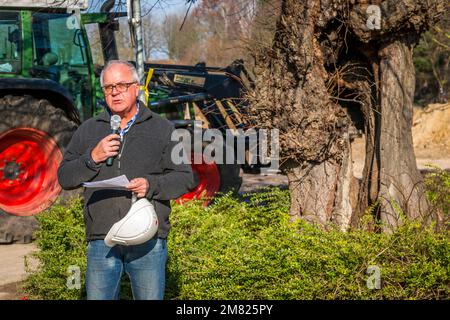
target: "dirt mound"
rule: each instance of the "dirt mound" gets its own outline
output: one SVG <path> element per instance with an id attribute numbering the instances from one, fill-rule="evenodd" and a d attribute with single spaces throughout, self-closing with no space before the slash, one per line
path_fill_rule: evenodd
<path id="1" fill-rule="evenodd" d="M 450 103 L 445 104 L 433 104 L 423 108 L 416 108 L 414 111 L 413 125 L 412 130 L 413 140 L 416 157 L 421 158 L 438 159 L 450 157 Z"/>

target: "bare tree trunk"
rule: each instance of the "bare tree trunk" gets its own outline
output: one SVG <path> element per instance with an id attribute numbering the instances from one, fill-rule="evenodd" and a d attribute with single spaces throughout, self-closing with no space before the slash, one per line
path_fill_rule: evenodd
<path id="1" fill-rule="evenodd" d="M 350 137 L 345 141 L 347 145 L 343 150 L 342 164 L 341 165 L 337 181 L 336 196 L 334 204 L 334 208 L 331 222 L 338 226 L 340 230 L 345 231 L 350 227 L 353 217 L 357 215 L 358 195 L 359 184 L 357 179 L 353 175 L 352 155 L 351 152 Z"/>
<path id="2" fill-rule="evenodd" d="M 375 87 L 371 94 L 370 84 L 366 82 L 361 87 L 365 95 L 365 99 L 361 106 L 361 110 L 363 114 L 364 122 L 365 148 L 365 161 L 362 176 L 359 187 L 358 196 L 357 214 L 353 215 L 352 226 L 358 228 L 360 219 L 369 207 L 372 207 L 376 219 L 379 218 L 379 206 L 377 205 L 380 185 L 380 133 L 381 113 L 379 103 L 380 90 L 379 89 L 379 62 L 378 56 L 374 57 L 372 53 L 371 62 L 372 60 L 372 70 L 374 70 L 374 79 Z M 371 99 L 373 95 L 375 99 Z"/>
<path id="3" fill-rule="evenodd" d="M 342 158 L 339 163 L 332 159 L 324 161 L 320 163 L 306 163 L 302 165 L 297 165 L 291 161 L 283 166 L 288 178 L 291 197 L 291 205 L 290 209 L 291 221 L 300 218 L 318 225 L 325 226 L 331 223 L 344 231 L 348 229 L 357 203 L 357 181 L 353 175 L 350 147 L 350 143 L 348 140 L 346 145 L 342 150 Z"/>
<path id="4" fill-rule="evenodd" d="M 304 166 L 294 166 L 286 170 L 288 178 L 291 197 L 291 203 L 290 214 L 293 220 L 299 217 L 303 217 L 307 221 L 321 225 L 327 225 L 331 219 L 334 206 L 335 194 L 335 190 L 337 186 L 339 167 L 337 164 L 330 161 L 326 161 L 319 164 L 307 164 Z"/>
<path id="5" fill-rule="evenodd" d="M 416 166 L 411 133 L 414 84 L 414 67 L 412 61 L 412 49 L 420 34 L 435 21 L 444 8 L 443 1 L 396 0 L 374 1 L 378 9 L 373 11 L 373 5 L 363 0 L 284 0 L 272 47 L 259 55 L 260 60 L 255 90 L 248 95 L 251 105 L 250 111 L 258 127 L 280 129 L 281 154 L 285 161 L 281 168 L 287 173 L 291 195 L 291 218 L 299 217 L 324 226 L 332 224 L 345 231 L 350 225 L 357 226 L 360 218 L 369 206 L 376 206 L 375 212 L 383 223 L 383 230 L 388 231 L 400 225 L 402 212 L 410 219 L 422 218 L 428 208 L 422 184 L 422 178 Z M 362 180 L 359 186 L 352 174 L 351 143 L 350 131 L 362 121 L 366 138 L 366 157 Z M 369 28 L 368 18 L 378 10 L 379 22 L 377 29 Z"/>
<path id="6" fill-rule="evenodd" d="M 343 108 L 331 101 L 326 85 L 328 74 L 324 66 L 324 58 L 320 44 L 315 37 L 316 24 L 321 13 L 321 1 L 317 0 L 304 2 L 291 0 L 283 2 L 282 17 L 278 24 L 278 31 L 275 36 L 272 50 L 268 53 L 271 59 L 263 61 L 255 95 L 249 97 L 258 126 L 280 129 L 281 148 L 287 156 L 283 166 L 288 177 L 291 194 L 291 214 L 293 218 L 299 217 L 325 226 L 332 222 L 337 224 L 342 229 L 346 229 L 349 225 L 356 204 L 350 202 L 350 192 L 353 188 L 352 165 L 348 130 L 350 119 Z"/>
<path id="7" fill-rule="evenodd" d="M 398 226 L 401 222 L 400 212 L 406 214 L 405 218 L 414 219 L 422 217 L 428 210 L 428 204 L 425 197 L 421 174 L 417 168 L 414 152 L 411 132 L 413 112 L 413 100 L 415 81 L 412 57 L 412 45 L 404 41 L 396 41 L 385 46 L 379 52 L 381 59 L 380 69 L 381 75 L 381 116 L 380 155 L 380 189 L 379 194 L 381 206 L 381 219 L 385 231 Z"/>

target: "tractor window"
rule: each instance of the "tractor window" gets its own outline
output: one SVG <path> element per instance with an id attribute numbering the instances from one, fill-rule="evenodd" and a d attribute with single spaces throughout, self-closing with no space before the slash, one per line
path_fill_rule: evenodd
<path id="1" fill-rule="evenodd" d="M 33 72 L 36 76 L 50 79 L 60 83 L 63 86 L 72 94 L 76 106 L 82 119 L 88 118 L 92 112 L 92 91 L 89 64 L 86 45 L 84 41 L 83 32 L 78 26 L 75 15 L 56 13 L 43 13 L 37 12 L 32 15 L 33 50 L 34 60 Z"/>
<path id="2" fill-rule="evenodd" d="M 21 65 L 20 61 L 21 53 L 21 43 L 20 20 L 18 12 L 12 12 L 0 11 L 0 73 L 19 73 Z"/>
<path id="3" fill-rule="evenodd" d="M 33 16 L 33 32 L 35 55 L 35 63 L 39 65 L 45 65 L 46 61 L 46 54 L 50 52 L 58 57 L 58 61 L 54 63 L 60 65 L 67 64 L 73 66 L 80 66 L 87 65 L 86 48 L 82 35 L 81 30 L 76 27 L 70 19 L 77 19 L 69 14 L 43 13 L 35 13 Z"/>

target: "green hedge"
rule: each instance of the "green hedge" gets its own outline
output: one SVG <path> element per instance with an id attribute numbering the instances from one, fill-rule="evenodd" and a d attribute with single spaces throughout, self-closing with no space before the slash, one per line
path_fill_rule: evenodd
<path id="1" fill-rule="evenodd" d="M 54 205 L 47 211 L 37 216 L 40 224 L 40 229 L 37 233 L 37 246 L 40 250 L 32 255 L 39 263 L 39 268 L 36 270 L 28 270 L 29 274 L 24 284 L 24 291 L 26 296 L 30 299 L 82 299 L 85 297 L 84 282 L 84 278 L 86 267 L 86 246 L 83 215 L 83 204 L 81 199 L 75 199 L 66 206 L 58 204 Z M 81 290 L 67 288 L 67 278 L 72 274 L 69 269 L 70 266 L 77 266 L 80 268 L 81 282 Z"/>
<path id="2" fill-rule="evenodd" d="M 168 240 L 169 250 L 166 293 L 166 299 L 448 299 L 450 295 L 450 238 L 448 232 L 436 233 L 429 228 L 425 229 L 416 223 L 408 223 L 389 236 L 361 230 L 344 233 L 337 231 L 324 231 L 300 221 L 289 223 L 289 191 L 274 188 L 239 199 L 229 195 L 216 199 L 214 204 L 204 209 L 200 203 L 192 203 L 182 206 L 174 205 L 171 220 L 173 226 Z M 25 284 L 29 298 L 52 299 L 79 299 L 85 297 L 83 278 L 81 290 L 66 288 L 69 265 L 79 265 L 83 277 L 85 270 L 85 247 L 81 200 L 75 200 L 68 209 L 58 205 L 39 217 L 42 228 L 39 234 L 38 245 L 41 250 L 36 254 L 41 262 L 41 268 L 29 276 Z M 367 282 L 372 276 L 367 269 L 374 266 L 381 272 L 381 289 L 368 289 Z M 129 298 L 129 288 L 125 281 L 123 298 Z"/>

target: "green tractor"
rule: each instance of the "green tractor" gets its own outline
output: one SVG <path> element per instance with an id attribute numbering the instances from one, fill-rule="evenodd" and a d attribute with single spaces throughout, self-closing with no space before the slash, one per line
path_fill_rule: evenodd
<path id="1" fill-rule="evenodd" d="M 57 180 L 57 167 L 62 158 L 65 147 L 79 124 L 94 114 L 96 110 L 97 98 L 100 94 L 98 78 L 95 73 L 84 25 L 87 21 L 79 21 L 79 16 L 74 13 L 87 8 L 87 1 L 61 1 L 61 5 L 48 6 L 48 1 L 17 0 L 0 2 L 0 209 L 0 242 L 30 242 L 37 223 L 33 216 L 49 207 L 62 192 Z"/>

